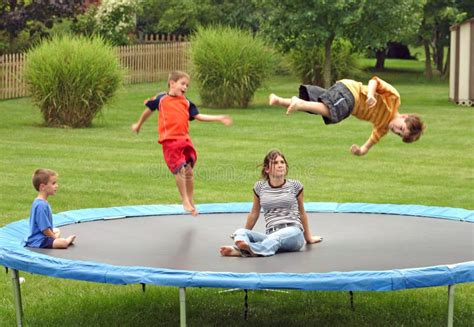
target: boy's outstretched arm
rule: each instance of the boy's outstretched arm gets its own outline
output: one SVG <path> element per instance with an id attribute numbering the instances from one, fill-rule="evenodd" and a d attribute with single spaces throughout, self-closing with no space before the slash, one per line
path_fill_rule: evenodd
<path id="1" fill-rule="evenodd" d="M 365 144 L 360 147 L 358 145 L 354 144 L 351 146 L 351 151 L 354 155 L 361 156 L 362 156 L 368 153 L 371 147 L 375 144 L 370 137 L 366 142 Z"/>
<path id="2" fill-rule="evenodd" d="M 230 116 L 226 115 L 210 115 L 202 114 L 198 114 L 193 118 L 199 121 L 208 122 L 215 122 L 217 121 L 222 123 L 227 126 L 231 125 L 233 122 L 232 118 Z"/>
<path id="3" fill-rule="evenodd" d="M 138 121 L 130 126 L 132 131 L 137 133 L 138 134 L 140 130 L 143 123 L 150 117 L 153 112 L 150 109 L 146 108 L 141 115 Z"/>

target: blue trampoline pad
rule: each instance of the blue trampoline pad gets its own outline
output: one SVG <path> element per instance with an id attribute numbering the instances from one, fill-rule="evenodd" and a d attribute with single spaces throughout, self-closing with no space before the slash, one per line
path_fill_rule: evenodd
<path id="1" fill-rule="evenodd" d="M 57 217 L 65 225 L 61 227 L 63 235 L 77 234 L 76 244 L 66 250 L 30 249 L 24 248 L 20 251 L 11 243 L 0 252 L 0 263 L 12 268 L 59 277 L 119 284 L 139 283 L 188 287 L 230 287 L 254 289 L 267 288 L 281 288 L 315 290 L 386 290 L 445 285 L 474 281 L 474 225 L 471 221 L 472 212 L 467 211 L 467 218 L 457 219 L 449 218 L 443 219 L 420 216 L 416 210 L 407 214 L 393 214 L 393 207 L 386 208 L 390 213 L 384 215 L 378 207 L 366 211 L 367 205 L 359 207 L 359 213 L 347 212 L 354 209 L 339 206 L 337 211 L 309 213 L 309 221 L 313 234 L 324 236 L 324 243 L 303 246 L 300 252 L 280 253 L 271 257 L 244 258 L 220 256 L 218 250 L 221 245 L 231 245 L 232 241 L 229 236 L 234 230 L 245 225 L 248 203 L 240 210 L 231 210 L 227 213 L 222 213 L 222 206 L 213 211 L 203 208 L 204 213 L 196 217 L 181 214 L 175 207 L 167 207 L 164 213 L 138 209 L 138 216 L 128 216 L 137 208 L 127 207 L 126 214 L 119 218 L 108 211 L 107 217 L 94 216 L 90 211 L 79 211 Z M 424 208 L 434 216 L 443 216 L 447 208 L 432 214 L 432 207 Z M 264 231 L 263 214 L 254 229 Z M 325 205 L 322 211 L 329 211 Z"/>

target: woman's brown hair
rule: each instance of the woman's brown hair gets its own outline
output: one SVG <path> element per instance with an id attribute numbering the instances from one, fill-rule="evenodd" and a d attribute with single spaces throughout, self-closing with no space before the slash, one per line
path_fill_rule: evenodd
<path id="1" fill-rule="evenodd" d="M 282 157 L 285 162 L 287 168 L 286 173 L 288 173 L 288 167 L 289 169 L 288 163 L 284 155 L 281 151 L 274 149 L 268 152 L 263 161 L 261 173 L 261 178 L 265 180 L 269 180 L 269 176 L 267 172 L 269 169 L 272 163 L 278 156 Z"/>

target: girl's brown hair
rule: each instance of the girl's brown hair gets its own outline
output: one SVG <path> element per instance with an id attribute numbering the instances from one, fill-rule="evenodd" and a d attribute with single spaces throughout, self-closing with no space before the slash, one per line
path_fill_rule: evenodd
<path id="1" fill-rule="evenodd" d="M 285 162 L 287 170 L 286 169 L 286 174 L 288 173 L 288 169 L 289 169 L 288 163 L 284 155 L 281 151 L 274 149 L 268 152 L 263 161 L 261 173 L 261 178 L 265 180 L 269 180 L 269 176 L 267 172 L 272 164 L 272 163 L 278 156 L 282 157 Z"/>

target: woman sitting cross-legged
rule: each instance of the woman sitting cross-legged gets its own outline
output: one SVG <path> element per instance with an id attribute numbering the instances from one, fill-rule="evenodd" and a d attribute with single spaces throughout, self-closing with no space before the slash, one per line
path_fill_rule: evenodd
<path id="1" fill-rule="evenodd" d="M 304 208 L 303 195 L 303 186 L 298 180 L 286 179 L 288 164 L 283 154 L 276 150 L 272 150 L 265 156 L 262 171 L 262 180 L 257 181 L 254 187 L 254 193 L 253 206 L 247 218 L 245 228 L 237 229 L 232 236 L 235 244 L 231 246 L 222 246 L 219 251 L 222 256 L 271 256 L 278 252 L 290 252 L 299 251 L 306 242 L 311 244 L 321 242 L 323 237 L 312 235 L 309 227 L 308 218 Z M 263 209 L 266 227 L 265 234 L 252 230 L 258 220 L 261 207 Z"/>

